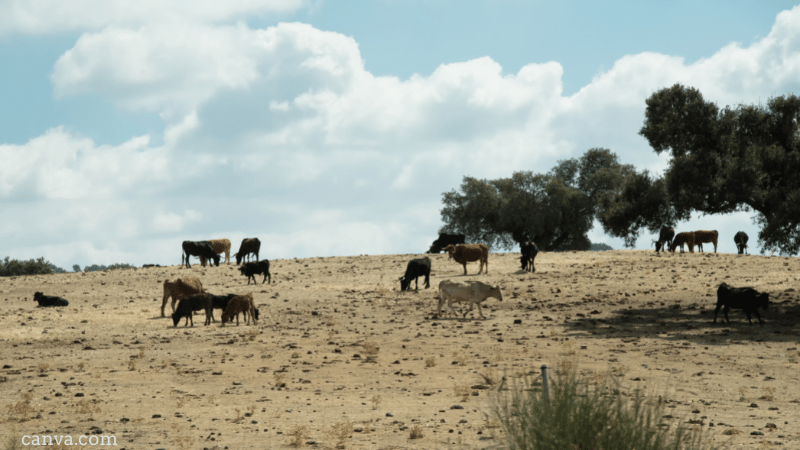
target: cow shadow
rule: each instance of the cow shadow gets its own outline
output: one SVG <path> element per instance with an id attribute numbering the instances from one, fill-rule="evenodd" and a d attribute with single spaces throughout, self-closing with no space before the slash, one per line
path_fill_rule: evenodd
<path id="1" fill-rule="evenodd" d="M 796 344 L 800 333 L 800 303 L 796 300 L 772 301 L 768 310 L 758 310 L 765 324 L 760 325 L 756 317 L 752 316 L 753 324 L 749 324 L 746 314 L 740 310 L 729 310 L 730 323 L 726 323 L 722 308 L 717 315 L 717 323 L 713 323 L 714 317 L 714 307 L 709 308 L 694 306 L 682 307 L 678 305 L 661 307 L 620 309 L 609 311 L 606 305 L 597 309 L 587 308 L 587 312 L 567 318 L 562 324 L 570 335 L 580 339 L 639 338 L 643 337 L 661 339 L 668 341 L 689 341 L 701 345 L 728 345 L 731 339 L 761 342 L 783 342 Z M 543 317 L 548 320 L 547 313 Z"/>

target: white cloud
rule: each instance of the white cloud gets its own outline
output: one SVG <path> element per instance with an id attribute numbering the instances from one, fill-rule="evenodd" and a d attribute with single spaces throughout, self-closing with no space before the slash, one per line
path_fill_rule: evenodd
<path id="1" fill-rule="evenodd" d="M 165 122 L 164 145 L 156 146 L 150 136 L 138 136 L 118 146 L 100 145 L 57 127 L 23 145 L 0 145 L 0 198 L 39 198 L 86 202 L 94 207 L 56 208 L 46 236 L 63 227 L 74 231 L 77 242 L 109 242 L 143 236 L 150 242 L 172 233 L 173 246 L 159 254 L 172 258 L 182 239 L 216 237 L 225 232 L 229 238 L 261 236 L 267 254 L 277 257 L 386 252 L 429 245 L 438 227 L 437 206 L 443 192 L 458 188 L 464 174 L 482 178 L 505 177 L 518 170 L 548 171 L 559 159 L 578 156 L 591 147 L 608 147 L 624 161 L 660 174 L 668 160 L 655 154 L 638 134 L 648 95 L 677 82 L 699 88 L 707 98 L 723 105 L 754 101 L 783 91 L 800 76 L 800 7 L 780 14 L 770 34 L 746 48 L 734 43 L 705 59 L 687 65 L 681 57 L 649 53 L 623 56 L 609 69 L 570 97 L 562 96 L 562 66 L 556 62 L 532 63 L 509 75 L 489 57 L 442 65 L 429 75 L 415 75 L 406 80 L 368 73 L 354 38 L 296 23 L 285 23 L 263 30 L 234 26 L 180 22 L 171 26 L 155 23 L 134 27 L 121 22 L 84 35 L 57 62 L 51 78 L 58 96 L 97 94 L 125 108 L 158 111 Z M 111 222 L 95 211 L 97 197 L 118 216 Z M 19 225 L 6 224 L 0 230 L 26 235 Z M 725 230 L 725 217 L 714 224 L 696 223 Z M 44 219 L 29 213 L 29 220 Z"/>
<path id="2" fill-rule="evenodd" d="M 110 25 L 135 26 L 157 22 L 169 23 L 188 21 L 204 23 L 216 23 L 253 15 L 273 13 L 291 13 L 309 4 L 306 0 L 199 0 L 188 2 L 181 0 L 139 0 L 135 1 L 119 0 L 6 0 L 0 4 L 0 33 L 18 32 L 27 33 L 47 33 L 68 31 L 100 29 Z"/>

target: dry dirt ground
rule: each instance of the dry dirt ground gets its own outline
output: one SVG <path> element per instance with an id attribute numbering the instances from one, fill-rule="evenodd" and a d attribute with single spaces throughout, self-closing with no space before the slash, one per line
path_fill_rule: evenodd
<path id="1" fill-rule="evenodd" d="M 719 444 L 739 448 L 800 448 L 800 403 L 798 337 L 800 259 L 732 254 L 657 254 L 652 251 L 539 253 L 534 274 L 519 271 L 519 253 L 490 254 L 489 274 L 476 275 L 477 263 L 468 265 L 469 276 L 445 255 L 433 255 L 432 288 L 400 293 L 398 280 L 412 255 L 331 257 L 272 261 L 273 284 L 248 285 L 234 265 L 155 268 L 0 279 L 0 434 L 10 436 L 103 434 L 116 436 L 119 449 L 257 449 L 286 448 L 294 442 L 310 448 L 397 449 L 457 449 L 496 448 L 500 442 L 497 422 L 488 417 L 490 383 L 526 374 L 537 377 L 543 364 L 551 368 L 572 364 L 589 377 L 614 377 L 628 390 L 642 389 L 667 401 L 666 423 L 694 421 Z M 160 317 L 163 280 L 188 275 L 200 277 L 206 290 L 216 294 L 253 292 L 261 315 L 258 325 L 203 326 L 203 313 L 190 328 Z M 439 281 L 470 279 L 501 285 L 504 301 L 486 300 L 483 321 L 473 312 L 464 320 L 435 316 Z M 731 311 L 731 324 L 712 324 L 717 286 L 722 282 L 768 291 L 773 302 L 761 325 L 749 325 L 742 311 Z M 71 304 L 64 308 L 38 308 L 32 298 L 34 291 L 66 297 Z M 410 439 L 414 429 L 423 437 Z"/>

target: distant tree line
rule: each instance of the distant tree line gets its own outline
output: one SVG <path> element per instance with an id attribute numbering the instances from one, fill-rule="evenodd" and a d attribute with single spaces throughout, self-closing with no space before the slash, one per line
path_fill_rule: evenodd
<path id="1" fill-rule="evenodd" d="M 626 247 L 633 247 L 643 228 L 656 235 L 662 226 L 671 226 L 690 219 L 693 213 L 724 214 L 740 211 L 754 212 L 754 222 L 760 226 L 758 238 L 761 250 L 797 255 L 800 248 L 800 97 L 794 94 L 769 99 L 766 105 L 743 105 L 720 109 L 712 102 L 705 101 L 697 89 L 677 84 L 654 93 L 647 99 L 644 123 L 640 131 L 656 153 L 669 152 L 670 158 L 666 172 L 660 177 L 619 162 L 617 155 L 606 149 L 592 148 L 579 159 L 562 160 L 545 175 L 527 171 L 516 172 L 509 178 L 482 180 L 465 176 L 460 188 L 443 194 L 442 232 L 464 234 L 469 242 L 483 242 L 491 246 L 509 249 L 526 240 L 532 240 L 543 250 L 588 250 L 593 246 L 586 235 L 597 218 L 606 233 L 623 239 Z"/>
<path id="2" fill-rule="evenodd" d="M 94 264 L 90 266 L 86 266 L 83 270 L 85 272 L 103 271 L 110 270 L 131 269 L 136 267 L 126 263 L 116 263 L 109 266 L 104 265 L 100 265 Z M 73 265 L 73 270 L 76 272 L 81 272 L 81 268 L 78 264 Z"/>
<path id="3" fill-rule="evenodd" d="M 63 273 L 67 271 L 58 267 L 41 257 L 37 259 L 23 260 L 11 259 L 7 255 L 4 260 L 0 261 L 0 276 L 9 276 L 32 275 L 59 273 Z"/>
<path id="4" fill-rule="evenodd" d="M 601 200 L 618 194 L 626 178 L 635 172 L 634 166 L 621 164 L 617 156 L 608 149 L 594 148 L 589 150 L 581 157 L 561 161 L 546 174 L 535 174 L 529 171 L 515 172 L 511 177 L 492 180 L 482 180 L 465 176 L 459 191 L 454 190 L 443 194 L 442 218 L 445 224 L 439 232 L 465 234 L 468 241 L 485 243 L 490 246 L 508 249 L 515 247 L 518 243 L 531 240 L 543 251 L 588 250 L 593 247 L 587 235 L 600 211 Z"/>

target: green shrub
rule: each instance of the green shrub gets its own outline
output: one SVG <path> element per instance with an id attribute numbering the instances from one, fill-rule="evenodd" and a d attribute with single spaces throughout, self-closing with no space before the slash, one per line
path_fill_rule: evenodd
<path id="1" fill-rule="evenodd" d="M 629 396 L 621 392 L 618 385 L 610 386 L 608 381 L 594 386 L 586 379 L 579 379 L 574 369 L 568 372 L 558 372 L 550 384 L 550 399 L 546 397 L 539 384 L 534 385 L 535 380 L 526 378 L 513 384 L 507 392 L 496 391 L 492 399 L 492 413 L 499 422 L 509 449 L 516 450 L 594 449 L 681 450 L 713 448 L 704 443 L 702 434 L 679 425 L 672 431 L 660 421 L 664 406 L 659 400 L 646 399 L 638 390 Z"/>
<path id="2" fill-rule="evenodd" d="M 103 271 L 110 270 L 131 269 L 135 267 L 131 265 L 126 263 L 116 263 L 109 266 L 104 265 L 100 265 L 94 264 L 90 266 L 86 266 L 84 270 L 86 272 Z M 79 267 L 77 264 L 73 267 Z"/>
<path id="3" fill-rule="evenodd" d="M 59 273 L 66 272 L 48 261 L 41 257 L 35 260 L 31 259 L 26 261 L 22 260 L 11 259 L 7 255 L 4 260 L 0 261 L 0 276 L 9 276 L 32 275 Z"/>

